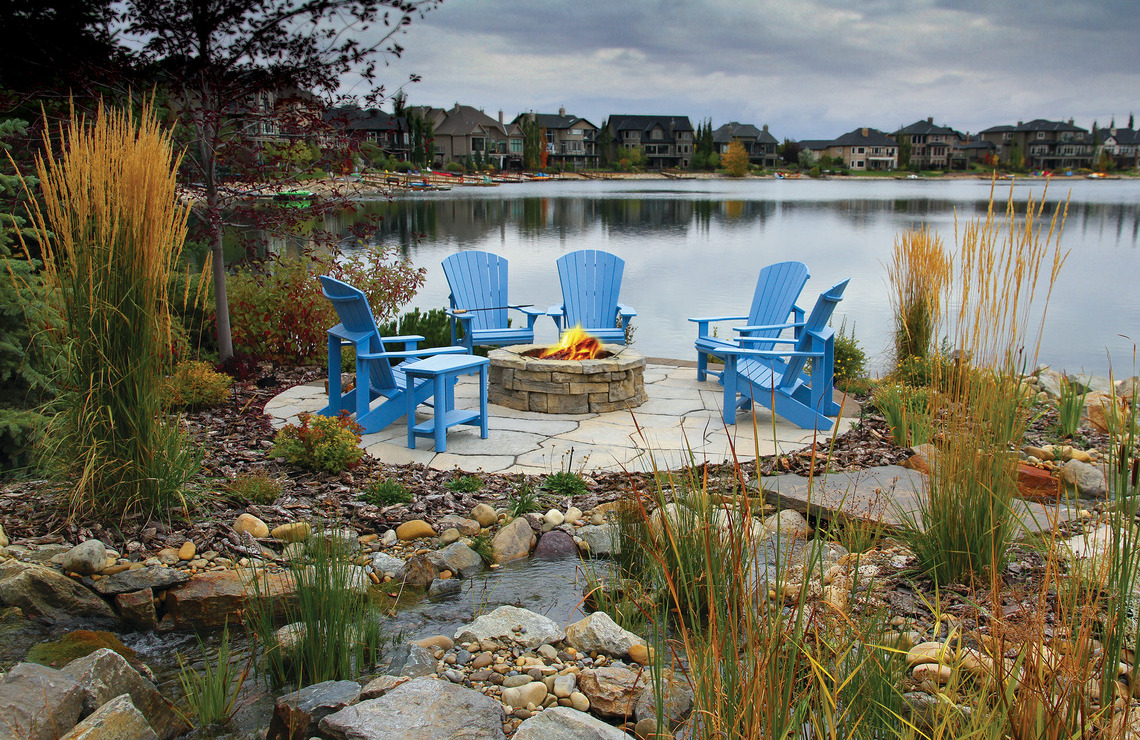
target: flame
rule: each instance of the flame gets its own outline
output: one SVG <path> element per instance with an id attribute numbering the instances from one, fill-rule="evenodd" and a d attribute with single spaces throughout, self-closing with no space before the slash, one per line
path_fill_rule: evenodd
<path id="1" fill-rule="evenodd" d="M 539 356 L 543 359 L 578 360 L 595 359 L 602 350 L 601 344 L 597 339 L 587 333 L 578 325 L 564 332 L 558 343 L 549 347 Z"/>

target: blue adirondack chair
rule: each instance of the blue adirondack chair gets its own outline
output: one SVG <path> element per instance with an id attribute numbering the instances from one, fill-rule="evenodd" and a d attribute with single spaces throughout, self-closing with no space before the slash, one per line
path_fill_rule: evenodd
<path id="1" fill-rule="evenodd" d="M 709 325 L 714 322 L 725 321 L 747 321 L 747 325 L 735 328 L 742 336 L 777 338 L 788 328 L 794 329 L 797 337 L 802 324 L 804 313 L 796 302 L 809 276 L 808 268 L 805 264 L 795 261 L 788 261 L 766 266 L 760 271 L 748 316 L 722 316 L 689 318 L 698 325 L 698 334 L 695 344 L 697 352 L 697 380 L 704 381 L 709 373 L 707 356 L 712 355 L 724 359 L 719 350 L 738 348 L 742 346 L 731 337 L 721 338 L 709 335 Z M 720 378 L 721 372 L 713 370 L 712 374 Z M 789 317 L 793 323 L 788 324 Z"/>
<path id="2" fill-rule="evenodd" d="M 442 265 L 450 290 L 450 308 L 448 312 L 452 345 L 461 344 L 471 353 L 475 345 L 505 345 L 534 343 L 534 323 L 544 312 L 524 306 L 510 304 L 508 300 L 508 263 L 506 259 L 488 252 L 476 250 L 466 250 L 443 259 Z M 526 326 L 511 328 L 508 321 L 508 309 L 517 310 L 526 316 Z M 464 330 L 462 340 L 457 336 L 460 327 Z"/>
<path id="3" fill-rule="evenodd" d="M 828 323 L 849 281 L 844 280 L 823 293 L 808 316 L 797 339 L 783 339 L 776 337 L 740 337 L 741 348 L 720 350 L 726 362 L 721 381 L 724 386 L 723 417 L 726 424 L 735 423 L 737 408 L 749 408 L 752 401 L 769 408 L 776 414 L 805 429 L 831 430 L 832 422 L 828 417 L 838 414 L 840 410 L 833 397 L 834 331 Z M 782 343 L 794 343 L 792 350 L 758 349 L 744 345 L 769 346 Z M 811 376 L 804 375 L 806 363 L 811 359 Z"/>
<path id="4" fill-rule="evenodd" d="M 463 347 L 428 348 L 416 350 L 416 344 L 425 338 L 417 335 L 381 337 L 366 297 L 362 291 L 339 280 L 326 276 L 319 276 L 323 293 L 333 303 L 341 322 L 328 330 L 328 383 L 329 403 L 317 413 L 335 417 L 345 410 L 355 414 L 355 419 L 367 434 L 378 431 L 406 415 L 406 380 L 400 365 L 392 366 L 389 360 L 400 359 L 405 362 L 437 354 L 465 354 Z M 356 387 L 347 393 L 342 393 L 341 378 L 341 349 L 343 344 L 354 346 L 356 354 Z M 419 380 L 411 390 L 419 404 L 433 396 L 433 383 Z M 404 346 L 402 350 L 388 350 L 388 344 Z M 372 401 L 384 399 L 373 408 Z M 453 394 L 453 383 L 446 392 Z M 453 406 L 449 397 L 448 409 Z"/>
<path id="5" fill-rule="evenodd" d="M 610 253 L 598 250 L 579 250 L 560 257 L 557 262 L 563 302 L 547 310 L 561 333 L 564 325 L 568 329 L 578 325 L 601 341 L 624 344 L 629 320 L 636 315 L 636 310 L 618 303 L 625 261 Z"/>

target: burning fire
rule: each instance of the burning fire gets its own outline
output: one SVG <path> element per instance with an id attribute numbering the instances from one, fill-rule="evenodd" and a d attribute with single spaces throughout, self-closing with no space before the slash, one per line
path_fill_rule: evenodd
<path id="1" fill-rule="evenodd" d="M 565 331 L 558 343 L 547 348 L 539 357 L 543 359 L 568 360 L 579 360 L 594 359 L 602 352 L 601 343 L 594 337 L 585 332 L 579 325 Z"/>

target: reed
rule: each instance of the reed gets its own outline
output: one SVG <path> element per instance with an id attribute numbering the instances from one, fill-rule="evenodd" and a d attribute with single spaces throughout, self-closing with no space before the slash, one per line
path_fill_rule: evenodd
<path id="1" fill-rule="evenodd" d="M 935 342 L 942 317 L 943 295 L 952 278 L 952 263 L 945 251 L 940 237 L 924 226 L 918 229 L 909 229 L 901 234 L 894 245 L 891 262 L 888 266 L 888 277 L 892 290 L 890 294 L 895 326 L 894 337 L 895 364 L 900 367 L 913 359 L 925 360 L 935 348 Z"/>
<path id="2" fill-rule="evenodd" d="M 232 655 L 228 624 L 223 627 L 216 653 L 212 656 L 204 641 L 197 637 L 201 659 L 198 665 L 186 663 L 180 654 L 178 658 L 180 665 L 179 680 L 183 688 L 190 715 L 195 718 L 197 727 L 221 729 L 228 724 L 237 708 L 237 700 L 249 671 L 250 665 L 248 660 L 244 668 L 238 670 Z"/>
<path id="3" fill-rule="evenodd" d="M 171 361 L 172 329 L 168 289 L 185 239 L 188 208 L 177 200 L 175 175 L 180 160 L 174 153 L 170 133 L 159 126 L 148 103 L 138 115 L 100 106 L 92 122 L 73 114 L 56 141 L 45 132 L 44 154 L 36 159 L 36 171 L 42 192 L 42 204 L 29 197 L 30 222 L 43 249 L 45 284 L 62 320 L 53 333 L 64 349 L 55 413 L 45 438 L 46 456 L 71 486 L 70 511 L 108 518 L 153 511 L 165 512 L 198 464 L 177 424 L 163 415 L 160 384 Z"/>
<path id="4" fill-rule="evenodd" d="M 931 412 L 931 395 L 928 389 L 907 386 L 891 383 L 885 383 L 876 387 L 872 394 L 876 406 L 883 415 L 890 429 L 892 441 L 901 448 L 924 444 L 930 441 L 933 431 L 933 422 Z"/>
<path id="5" fill-rule="evenodd" d="M 1078 430 L 1080 423 L 1085 401 L 1089 392 L 1088 388 L 1075 381 L 1070 380 L 1067 376 L 1062 376 L 1060 386 L 1060 395 L 1058 405 L 1058 431 L 1062 437 L 1071 438 Z"/>

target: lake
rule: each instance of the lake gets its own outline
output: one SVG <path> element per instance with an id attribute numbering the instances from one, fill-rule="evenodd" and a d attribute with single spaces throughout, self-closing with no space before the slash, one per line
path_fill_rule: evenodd
<path id="1" fill-rule="evenodd" d="M 638 350 L 649 356 L 692 359 L 695 328 L 688 316 L 741 314 L 747 310 L 760 267 L 790 258 L 806 262 L 812 274 L 799 303 L 809 309 L 818 293 L 843 278 L 852 278 L 834 325 L 845 319 L 866 351 L 876 373 L 889 363 L 891 320 L 885 265 L 900 231 L 925 224 L 938 232 L 948 248 L 954 248 L 954 223 L 985 215 L 991 183 L 980 179 L 928 180 L 646 180 L 537 182 L 416 194 L 364 203 L 362 210 L 384 216 L 376 240 L 401 247 L 416 265 L 427 267 L 427 282 L 412 304 L 424 308 L 446 306 L 448 290 L 439 261 L 457 250 L 483 249 L 509 259 L 511 301 L 544 308 L 560 302 L 555 260 L 564 253 L 585 248 L 609 250 L 626 260 L 621 299 L 638 311 L 634 341 Z M 1045 193 L 1051 205 L 1069 199 L 1068 216 L 1060 245 L 1071 253 L 1055 287 L 1044 330 L 1039 360 L 1069 371 L 1107 374 L 1111 363 L 1117 376 L 1133 375 L 1133 347 L 1140 324 L 1140 292 L 1136 288 L 1140 238 L 1140 180 L 1095 181 L 1057 178 Z M 1010 194 L 1020 204 L 1045 192 L 1044 180 L 998 183 L 995 199 L 1002 210 Z M 543 318 L 538 325 L 538 341 L 555 339 L 553 322 Z"/>

